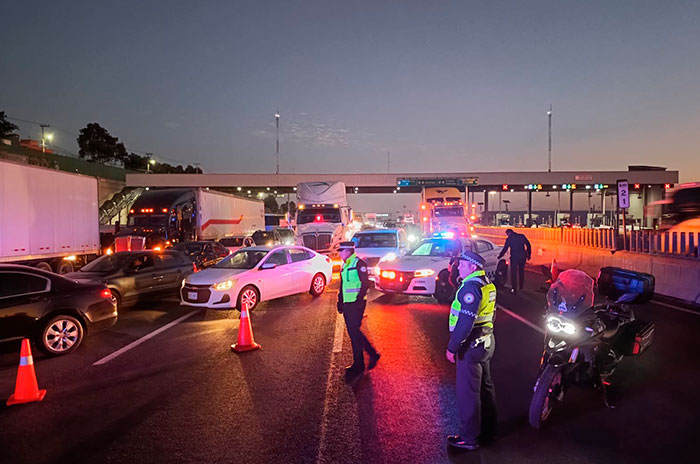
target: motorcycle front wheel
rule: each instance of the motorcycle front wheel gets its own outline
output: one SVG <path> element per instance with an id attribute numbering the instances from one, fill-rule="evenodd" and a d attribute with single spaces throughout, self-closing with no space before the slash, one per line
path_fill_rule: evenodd
<path id="1" fill-rule="evenodd" d="M 540 375 L 531 402 L 529 410 L 529 421 L 532 427 L 539 429 L 547 422 L 550 417 L 555 404 L 560 398 L 563 386 L 563 367 L 556 367 L 549 364 Z"/>

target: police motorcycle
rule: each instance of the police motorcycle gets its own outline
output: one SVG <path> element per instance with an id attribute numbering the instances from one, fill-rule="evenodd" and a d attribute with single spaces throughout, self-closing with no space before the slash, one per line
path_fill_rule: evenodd
<path id="1" fill-rule="evenodd" d="M 619 268 L 607 267 L 601 269 L 597 281 L 598 294 L 606 298 L 606 303 L 594 304 L 595 281 L 582 271 L 573 269 L 562 272 L 547 292 L 545 345 L 529 410 L 529 423 L 538 430 L 549 420 L 555 406 L 562 402 L 569 387 L 573 385 L 593 386 L 600 389 L 606 407 L 611 407 L 606 389 L 610 384 L 609 379 L 624 356 L 639 355 L 649 347 L 653 339 L 654 324 L 636 319 L 630 304 L 650 301 L 654 291 L 654 277 L 649 274 L 640 273 Z"/>

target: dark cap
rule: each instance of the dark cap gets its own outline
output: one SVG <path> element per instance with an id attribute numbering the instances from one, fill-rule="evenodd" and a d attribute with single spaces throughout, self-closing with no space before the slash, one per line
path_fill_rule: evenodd
<path id="1" fill-rule="evenodd" d="M 484 268 L 485 264 L 485 259 L 478 254 L 468 250 L 462 253 L 459 258 L 460 259 L 467 261 L 473 264 L 482 269 Z"/>
<path id="2" fill-rule="evenodd" d="M 339 250 L 343 250 L 345 249 L 350 250 L 354 250 L 355 246 L 355 243 L 351 241 L 347 241 L 345 242 L 341 242 L 339 245 Z"/>

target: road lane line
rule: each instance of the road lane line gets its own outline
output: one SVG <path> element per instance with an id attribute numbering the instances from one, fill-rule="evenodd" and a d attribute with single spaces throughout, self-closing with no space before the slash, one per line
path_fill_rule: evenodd
<path id="1" fill-rule="evenodd" d="M 165 331 L 197 313 L 201 311 L 193 311 L 155 330 L 129 344 L 105 357 L 93 363 L 93 366 L 98 365 L 102 365 L 114 359 L 128 351 L 136 347 L 146 341 Z"/>
<path id="2" fill-rule="evenodd" d="M 545 330 L 541 327 L 537 325 L 508 309 L 499 304 L 498 308 L 503 311 L 507 314 L 512 317 L 538 332 L 544 334 Z"/>
<path id="3" fill-rule="evenodd" d="M 672 309 L 695 315 L 696 316 L 700 316 L 700 312 L 687 309 L 671 305 L 667 303 L 660 302 L 656 300 L 652 300 L 651 303 L 654 304 L 666 307 Z"/>
<path id="4" fill-rule="evenodd" d="M 328 462 L 326 457 L 327 449 L 326 441 L 328 434 L 328 418 L 330 407 L 330 401 L 332 394 L 334 380 L 338 375 L 338 370 L 337 361 L 338 355 L 342 350 L 344 334 L 344 321 L 341 313 L 336 313 L 334 333 L 333 346 L 328 371 L 321 424 L 319 445 L 316 463 L 320 464 Z"/>

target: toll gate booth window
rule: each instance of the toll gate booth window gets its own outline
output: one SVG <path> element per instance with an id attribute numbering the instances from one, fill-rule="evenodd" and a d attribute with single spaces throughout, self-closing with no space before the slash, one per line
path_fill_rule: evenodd
<path id="1" fill-rule="evenodd" d="M 435 208 L 435 217 L 459 217 L 464 216 L 464 209 L 461 207 L 445 207 L 441 208 Z"/>
<path id="2" fill-rule="evenodd" d="M 214 265 L 215 268 L 236 269 L 252 269 L 268 254 L 268 250 L 240 250 Z"/>
<path id="3" fill-rule="evenodd" d="M 373 233 L 369 234 L 359 234 L 357 238 L 356 248 L 377 248 L 384 247 L 395 248 L 397 245 L 396 235 L 392 233 Z"/>
<path id="4" fill-rule="evenodd" d="M 341 222 L 340 214 L 338 209 L 330 208 L 319 208 L 317 209 L 309 209 L 299 213 L 297 220 L 297 224 L 306 224 L 316 222 Z"/>
<path id="5" fill-rule="evenodd" d="M 128 226 L 157 226 L 165 224 L 166 216 L 161 214 L 156 214 L 152 215 L 132 215 L 128 217 Z"/>

